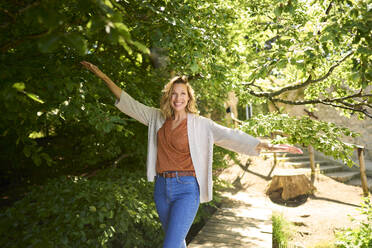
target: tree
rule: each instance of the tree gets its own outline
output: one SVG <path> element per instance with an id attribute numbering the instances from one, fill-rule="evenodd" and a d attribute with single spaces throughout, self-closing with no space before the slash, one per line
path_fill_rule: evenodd
<path id="1" fill-rule="evenodd" d="M 371 82 L 372 78 L 371 61 L 372 48 L 371 29 L 372 25 L 370 21 L 372 16 L 371 8 L 367 1 L 293 1 L 271 0 L 269 1 L 252 1 L 241 9 L 242 21 L 236 32 L 238 42 L 236 49 L 240 51 L 241 67 L 238 71 L 246 71 L 247 73 L 241 75 L 241 79 L 237 86 L 246 98 L 256 97 L 265 99 L 273 104 L 282 103 L 293 105 L 304 105 L 313 106 L 317 104 L 329 105 L 348 115 L 355 113 L 362 118 L 367 117 L 372 118 L 371 110 L 372 106 Z M 286 92 L 300 90 L 300 98 L 293 100 L 285 97 Z"/>
<path id="2" fill-rule="evenodd" d="M 312 2 L 271 0 L 259 1 L 205 0 L 145 1 L 83 0 L 51 1 L 47 0 L 24 0 L 20 1 L 3 1 L 0 5 L 0 70 L 0 90 L 2 114 L 0 120 L 2 175 L 8 180 L 31 173 L 30 162 L 43 168 L 37 173 L 83 171 L 89 166 L 112 162 L 121 155 L 130 155 L 144 167 L 146 135 L 145 127 L 122 115 L 113 107 L 113 97 L 98 79 L 81 69 L 80 60 L 87 60 L 96 64 L 133 97 L 150 106 L 158 106 L 161 90 L 172 73 L 188 75 L 195 89 L 201 114 L 211 112 L 215 119 L 224 113 L 223 102 L 227 92 L 235 90 L 243 101 L 297 104 L 327 104 L 342 110 L 345 114 L 354 113 L 370 117 L 371 44 L 370 23 L 371 10 L 364 1 L 346 1 Z M 294 101 L 282 98 L 284 92 L 301 89 L 301 98 Z"/>

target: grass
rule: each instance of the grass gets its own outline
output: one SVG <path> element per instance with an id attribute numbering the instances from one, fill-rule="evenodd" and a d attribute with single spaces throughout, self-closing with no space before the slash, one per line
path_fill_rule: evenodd
<path id="1" fill-rule="evenodd" d="M 323 240 L 325 241 L 322 241 L 313 246 L 307 248 L 336 248 L 335 244 L 334 246 L 334 241 L 327 240 Z"/>
<path id="2" fill-rule="evenodd" d="M 273 248 L 281 248 L 288 247 L 288 242 L 292 239 L 294 231 L 294 225 L 290 222 L 285 219 L 282 214 L 275 212 L 274 212 L 272 216 L 273 236 Z"/>

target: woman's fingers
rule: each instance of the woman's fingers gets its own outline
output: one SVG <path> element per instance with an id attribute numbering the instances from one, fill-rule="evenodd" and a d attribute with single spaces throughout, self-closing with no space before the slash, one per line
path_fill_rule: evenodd
<path id="1" fill-rule="evenodd" d="M 88 66 L 90 63 L 86 61 L 81 61 L 80 63 L 84 66 Z"/>
<path id="2" fill-rule="evenodd" d="M 92 68 L 92 64 L 86 61 L 81 61 L 80 63 L 87 69 L 91 70 Z"/>
<path id="3" fill-rule="evenodd" d="M 303 153 L 302 150 L 296 147 L 284 144 L 279 144 L 281 145 L 274 145 L 274 148 L 292 153 L 301 154 Z"/>
<path id="4" fill-rule="evenodd" d="M 288 149 L 290 153 L 301 154 L 303 153 L 302 150 L 296 147 L 289 147 Z"/>
<path id="5" fill-rule="evenodd" d="M 291 152 L 292 153 L 303 154 L 302 150 L 296 147 L 291 147 L 290 153 Z"/>
<path id="6" fill-rule="evenodd" d="M 86 66 L 86 68 L 91 70 L 92 69 L 96 69 L 97 67 L 91 63 L 86 61 L 82 61 L 80 62 L 85 68 Z"/>

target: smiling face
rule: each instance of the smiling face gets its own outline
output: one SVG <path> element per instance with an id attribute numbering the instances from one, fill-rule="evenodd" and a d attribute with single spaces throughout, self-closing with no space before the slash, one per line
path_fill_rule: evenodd
<path id="1" fill-rule="evenodd" d="M 180 113 L 184 111 L 185 111 L 187 105 L 190 98 L 189 97 L 186 84 L 181 83 L 177 83 L 173 85 L 170 102 L 171 106 L 175 113 L 176 112 Z"/>
<path id="2" fill-rule="evenodd" d="M 176 115 L 181 118 L 184 117 L 184 114 L 189 113 L 198 114 L 198 111 L 196 107 L 196 101 L 193 90 L 190 84 L 189 84 L 186 76 L 175 76 L 165 85 L 162 91 L 162 95 L 160 103 L 160 109 L 163 115 L 166 119 L 171 118 L 175 119 Z"/>

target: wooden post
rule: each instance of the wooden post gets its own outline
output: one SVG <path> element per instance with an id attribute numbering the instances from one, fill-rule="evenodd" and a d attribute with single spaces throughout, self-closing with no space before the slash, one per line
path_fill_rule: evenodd
<path id="1" fill-rule="evenodd" d="M 271 175 L 277 164 L 277 153 L 275 152 L 273 152 L 274 156 L 274 164 L 271 169 L 267 177 L 268 178 L 270 179 L 271 177 Z"/>
<path id="2" fill-rule="evenodd" d="M 277 153 L 275 152 L 273 152 L 274 158 L 274 163 L 267 177 L 269 179 L 271 179 L 271 175 L 277 164 Z M 271 135 L 270 134 L 272 140 L 274 139 L 276 134 L 272 132 Z"/>
<path id="3" fill-rule="evenodd" d="M 315 178 L 315 161 L 314 150 L 312 146 L 310 145 L 308 145 L 309 157 L 310 161 L 311 175 L 311 182 L 314 186 Z"/>
<path id="4" fill-rule="evenodd" d="M 361 182 L 364 196 L 366 197 L 369 195 L 369 191 L 368 186 L 367 179 L 365 171 L 366 169 L 365 170 L 364 153 L 364 147 L 357 147 L 358 155 L 359 162 L 360 166 Z"/>

